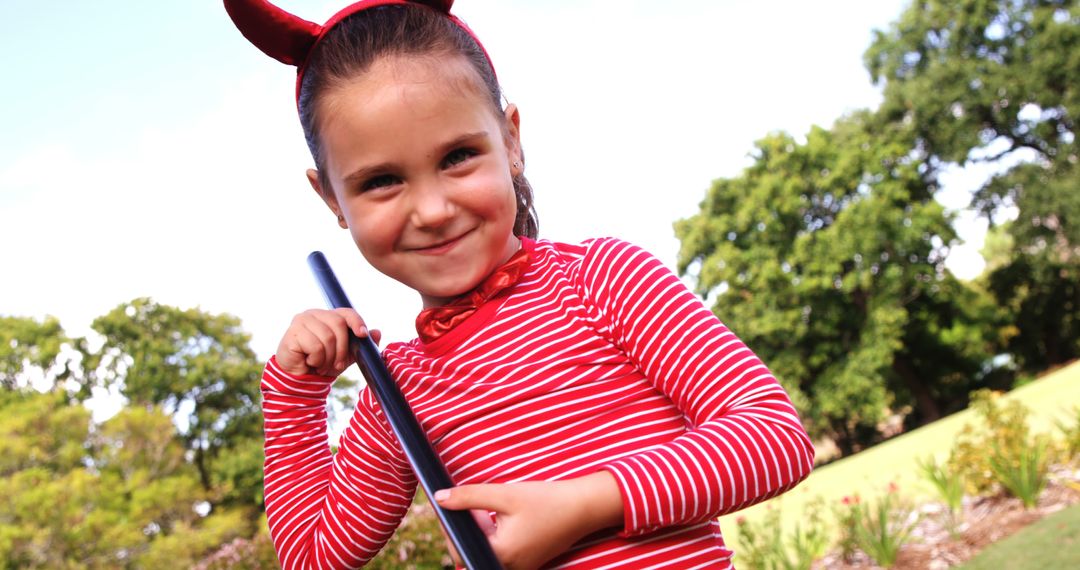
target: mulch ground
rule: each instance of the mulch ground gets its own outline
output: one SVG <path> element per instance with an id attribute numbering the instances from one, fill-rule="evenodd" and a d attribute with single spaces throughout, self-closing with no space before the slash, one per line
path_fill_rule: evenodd
<path id="1" fill-rule="evenodd" d="M 922 515 L 911 541 L 902 548 L 893 569 L 906 570 L 942 570 L 959 565 L 973 557 L 989 545 L 1010 535 L 1048 515 L 1080 502 L 1080 470 L 1059 469 L 1052 473 L 1051 480 L 1034 509 L 1025 509 L 1018 499 L 1004 496 L 984 497 L 964 502 L 963 521 L 959 523 L 953 533 L 949 533 L 948 516 L 944 505 L 932 503 L 923 505 L 920 511 Z M 813 567 L 827 569 L 878 569 L 872 560 L 860 551 L 851 559 L 845 560 L 835 553 L 827 556 Z"/>

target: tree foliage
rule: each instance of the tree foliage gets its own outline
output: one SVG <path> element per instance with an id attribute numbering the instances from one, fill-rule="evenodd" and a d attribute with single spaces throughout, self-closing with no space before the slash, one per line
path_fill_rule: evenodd
<path id="1" fill-rule="evenodd" d="M 142 298 L 123 304 L 93 322 L 92 327 L 105 341 L 99 351 L 87 356 L 87 368 L 92 371 L 86 384 L 117 389 L 133 406 L 158 407 L 176 419 L 185 448 L 190 450 L 203 489 L 224 493 L 218 500 L 261 508 L 262 435 L 258 391 L 261 366 L 249 346 L 249 336 L 241 330 L 239 320 L 229 315 L 212 315 L 197 309 L 182 310 Z"/>
<path id="2" fill-rule="evenodd" d="M 977 386 L 1007 387 L 1010 379 L 991 356 L 1006 351 L 1021 368 L 1035 372 L 1080 355 L 1080 166 L 1077 159 L 1076 122 L 1080 107 L 1080 11 L 1075 0 L 915 0 L 887 31 L 879 31 L 864 57 L 873 80 L 883 87 L 884 100 L 879 109 L 852 114 L 828 129 L 813 128 L 803 144 L 781 133 L 759 141 L 751 166 L 737 177 L 715 181 L 697 215 L 678 223 L 681 269 L 697 276 L 699 293 L 715 298 L 715 311 L 760 353 L 789 388 L 817 434 L 833 435 L 845 450 L 875 437 L 884 412 L 912 409 L 908 423 L 924 422 L 965 404 L 968 392 Z M 935 200 L 945 168 L 990 162 L 996 173 L 972 195 L 971 208 L 1001 227 L 992 230 L 987 250 L 993 254 L 985 274 L 973 283 L 959 283 L 941 263 L 954 241 L 950 215 Z"/>
<path id="3" fill-rule="evenodd" d="M 66 337 L 55 319 L 38 320 L 12 317 L 0 318 L 0 525 L 0 568 L 127 568 L 190 567 L 228 541 L 253 535 L 260 521 L 262 497 L 262 429 L 257 394 L 260 367 L 236 318 L 159 305 L 147 299 L 137 299 L 96 320 L 93 326 L 102 336 L 100 344 Z M 93 386 L 117 388 L 130 404 L 104 423 L 95 423 L 81 401 Z M 31 373 L 54 381 L 50 390 L 40 393 L 22 380 Z M 82 351 L 74 366 L 65 351 Z"/>
<path id="4" fill-rule="evenodd" d="M 263 434 L 259 389 L 262 368 L 237 317 L 194 309 L 183 310 L 143 298 L 122 304 L 93 322 L 95 339 L 68 338 L 57 320 L 0 316 L 0 568 L 131 568 L 228 567 L 238 560 L 252 569 L 277 564 L 263 513 Z M 96 423 L 84 403 L 98 387 L 126 401 L 119 414 Z M 355 404 L 357 382 L 343 378 L 334 385 L 329 409 L 339 413 Z"/>
<path id="5" fill-rule="evenodd" d="M 17 386 L 20 375 L 24 375 L 34 368 L 43 376 L 52 373 L 54 378 L 67 376 L 69 372 L 65 363 L 59 359 L 62 348 L 69 342 L 57 318 L 50 317 L 41 322 L 34 319 L 22 317 L 0 316 L 0 389 L 6 388 L 11 389 Z"/>
<path id="6" fill-rule="evenodd" d="M 784 134 L 773 134 L 757 143 L 753 163 L 738 177 L 714 181 L 698 214 L 675 225 L 681 241 L 680 270 L 696 272 L 698 292 L 715 295 L 714 310 L 761 355 L 792 394 L 816 434 L 834 436 L 847 451 L 872 439 L 886 409 L 911 406 L 921 420 L 935 419 L 971 388 L 992 345 L 979 326 L 988 309 L 978 296 L 958 283 L 942 265 L 954 236 L 949 217 L 933 198 L 923 158 L 912 150 L 912 133 L 901 125 L 877 122 L 873 114 L 862 112 L 841 120 L 830 130 L 813 128 L 803 144 Z"/>
<path id="7" fill-rule="evenodd" d="M 891 120 L 904 120 L 915 127 L 918 137 L 931 154 L 951 163 L 975 159 L 971 153 L 995 142 L 1003 145 L 1005 154 L 1025 147 L 1048 161 L 1075 153 L 1076 118 L 1080 115 L 1080 93 L 1075 87 L 1080 76 L 1080 11 L 1075 0 L 918 0 L 912 3 L 888 31 L 879 31 L 864 58 L 874 81 L 884 83 L 885 100 L 880 110 Z"/>
<path id="8" fill-rule="evenodd" d="M 1080 356 L 1080 191 L 1076 122 L 1080 114 L 1080 7 L 1075 0 L 924 0 L 914 2 L 888 31 L 879 32 L 865 58 L 873 79 L 884 86 L 885 99 L 880 111 L 885 120 L 910 124 L 917 132 L 917 145 L 928 154 L 931 164 L 991 162 L 998 172 L 972 196 L 972 207 L 997 224 L 1015 210 L 1016 220 L 1006 226 L 1014 248 L 1005 263 L 997 263 L 986 276 L 985 283 L 998 302 L 1010 309 L 1017 332 L 1008 348 L 1023 368 L 1033 372 Z"/>
<path id="9" fill-rule="evenodd" d="M 202 516 L 196 508 L 207 501 L 193 466 L 184 459 L 184 447 L 172 428 L 172 420 L 158 409 L 127 408 L 100 426 L 92 426 L 89 411 L 73 402 L 64 392 L 8 391 L 0 392 L 0 437 L 3 455 L 0 465 L 0 559 L 6 568 L 78 568 L 183 567 L 195 563 L 199 557 L 221 542 L 251 531 L 251 525 L 239 511 L 221 511 Z M 169 547 L 182 542 L 182 549 Z"/>

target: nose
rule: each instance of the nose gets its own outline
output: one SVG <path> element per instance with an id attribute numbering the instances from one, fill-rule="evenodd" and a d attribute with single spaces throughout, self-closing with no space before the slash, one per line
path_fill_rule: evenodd
<path id="1" fill-rule="evenodd" d="M 436 180 L 415 182 L 410 190 L 411 198 L 411 220 L 414 226 L 420 228 L 438 228 L 451 220 L 454 216 L 456 208 L 449 189 L 443 184 Z"/>

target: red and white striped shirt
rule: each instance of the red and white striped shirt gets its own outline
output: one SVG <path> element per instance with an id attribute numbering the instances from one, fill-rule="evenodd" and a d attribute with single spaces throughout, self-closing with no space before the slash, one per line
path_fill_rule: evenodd
<path id="1" fill-rule="evenodd" d="M 606 469 L 616 477 L 624 501 L 625 527 L 590 537 L 547 565 L 562 568 L 730 567 L 731 551 L 725 546 L 716 518 L 786 491 L 807 476 L 812 468 L 813 448 L 787 395 L 762 362 L 701 303 L 668 268 L 643 250 L 615 239 L 596 239 L 578 245 L 522 240 L 532 250 L 530 266 L 517 285 L 493 298 L 455 329 L 428 345 L 417 340 L 389 345 L 382 356 L 457 485 L 569 479 Z M 356 568 L 374 556 L 394 532 L 410 504 L 417 482 L 371 393 L 364 389 L 335 456 L 328 447 L 326 402 L 332 378 L 287 375 L 271 359 L 262 380 L 266 437 L 265 494 L 270 530 L 283 568 Z"/>

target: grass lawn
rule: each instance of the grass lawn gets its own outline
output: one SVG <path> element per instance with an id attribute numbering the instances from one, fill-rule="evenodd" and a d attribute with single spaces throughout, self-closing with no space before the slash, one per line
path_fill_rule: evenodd
<path id="1" fill-rule="evenodd" d="M 1031 570 L 1080 568 L 1080 505 L 1075 505 L 1047 517 L 990 546 L 965 564 L 958 568 L 965 570 L 982 570 L 997 569 L 1005 567 L 1018 570 Z"/>
<path id="2" fill-rule="evenodd" d="M 969 409 L 909 432 L 849 457 L 834 462 L 814 471 L 807 480 L 794 490 L 778 498 L 721 518 L 721 523 L 727 543 L 737 550 L 735 517 L 742 516 L 754 522 L 763 515 L 767 506 L 781 509 L 784 527 L 790 531 L 807 502 L 816 497 L 822 497 L 828 505 L 838 504 L 844 496 L 858 494 L 865 499 L 882 494 L 890 482 L 896 482 L 902 495 L 915 498 L 936 498 L 932 486 L 921 478 L 917 466 L 917 461 L 932 455 L 942 461 L 947 458 L 957 434 L 964 425 L 977 420 Z M 1030 425 L 1037 432 L 1056 432 L 1055 421 L 1066 421 L 1075 417 L 1070 410 L 1080 406 L 1080 361 L 1050 373 L 1007 394 L 1006 399 L 1018 399 L 1031 410 Z"/>

